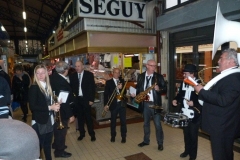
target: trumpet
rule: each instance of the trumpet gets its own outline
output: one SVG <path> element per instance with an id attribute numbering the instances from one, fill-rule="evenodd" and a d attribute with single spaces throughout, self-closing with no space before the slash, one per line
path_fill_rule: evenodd
<path id="1" fill-rule="evenodd" d="M 55 119 L 56 123 L 59 123 L 57 127 L 57 129 L 64 129 L 65 128 L 62 123 L 61 119 L 61 115 L 60 110 L 59 108 L 59 112 L 54 113 L 56 114 Z M 55 94 L 55 91 L 53 91 L 53 101 L 54 103 L 58 103 L 58 98 Z"/>

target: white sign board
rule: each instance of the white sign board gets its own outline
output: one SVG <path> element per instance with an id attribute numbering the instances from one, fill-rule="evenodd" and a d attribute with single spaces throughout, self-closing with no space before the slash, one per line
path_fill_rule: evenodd
<path id="1" fill-rule="evenodd" d="M 132 21 L 145 22 L 146 20 L 146 3 L 144 2 L 140 2 L 124 0 L 79 0 L 79 17 L 99 18 L 106 19 L 112 19 L 119 20 Z"/>

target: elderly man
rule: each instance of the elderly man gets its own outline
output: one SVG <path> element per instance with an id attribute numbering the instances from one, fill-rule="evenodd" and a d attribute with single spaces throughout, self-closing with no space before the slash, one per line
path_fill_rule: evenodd
<path id="1" fill-rule="evenodd" d="M 70 84 L 72 89 L 74 94 L 75 94 L 75 103 L 76 101 L 75 111 L 74 111 L 77 116 L 78 122 L 78 127 L 80 132 L 80 136 L 78 137 L 78 141 L 80 141 L 85 137 L 85 133 L 84 124 L 86 122 L 89 135 L 91 136 L 91 140 L 93 143 L 96 139 L 94 130 L 93 125 L 93 123 L 91 115 L 91 107 L 93 104 L 95 97 L 95 86 L 94 77 L 92 73 L 88 71 L 84 70 L 84 67 L 83 62 L 79 61 L 78 60 L 75 64 L 75 66 L 76 72 L 70 75 L 69 74 Z"/>
<path id="2" fill-rule="evenodd" d="M 240 72 L 238 66 L 237 56 L 237 52 L 233 49 L 228 49 L 223 51 L 219 59 L 218 63 L 219 67 L 220 75 L 226 75 L 222 78 L 218 78 L 220 79 L 214 84 L 210 90 L 206 90 L 200 85 L 194 86 L 195 90 L 198 94 L 200 100 L 204 101 L 202 111 L 202 127 L 203 131 L 207 132 L 210 136 L 213 158 L 215 160 L 233 160 L 233 147 L 234 139 L 239 136 L 240 128 Z"/>
<path id="3" fill-rule="evenodd" d="M 55 123 L 54 128 L 54 141 L 52 147 L 56 150 L 54 151 L 55 157 L 59 157 L 66 158 L 71 156 L 71 153 L 69 153 L 65 151 L 66 145 L 65 145 L 67 130 L 68 126 L 68 122 L 70 123 L 74 121 L 75 119 L 73 115 L 72 106 L 74 99 L 73 93 L 67 78 L 68 72 L 69 67 L 67 63 L 63 61 L 60 61 L 56 63 L 56 68 L 55 66 L 56 71 L 50 76 L 50 80 L 51 86 L 53 91 L 55 91 L 55 94 L 58 95 L 62 92 L 67 92 L 68 94 L 68 98 L 67 96 L 66 102 L 62 102 L 60 106 L 60 110 L 59 114 L 61 114 L 60 120 L 58 121 L 61 121 L 64 127 L 63 129 L 58 129 L 59 122 Z"/>

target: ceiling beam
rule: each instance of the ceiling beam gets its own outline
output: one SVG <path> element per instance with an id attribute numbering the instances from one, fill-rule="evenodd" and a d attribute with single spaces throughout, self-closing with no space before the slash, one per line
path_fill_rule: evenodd
<path id="1" fill-rule="evenodd" d="M 62 5 L 59 3 L 55 1 L 51 0 L 37 0 L 39 1 L 43 3 L 44 3 L 44 5 L 48 6 L 50 8 L 57 14 L 59 14 L 60 10 L 61 12 Z"/>

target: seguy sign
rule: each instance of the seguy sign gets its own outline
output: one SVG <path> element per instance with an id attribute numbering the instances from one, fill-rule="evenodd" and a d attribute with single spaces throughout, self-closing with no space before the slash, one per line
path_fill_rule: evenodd
<path id="1" fill-rule="evenodd" d="M 106 19 L 124 20 L 131 21 L 145 22 L 146 20 L 146 4 L 145 2 L 141 2 L 125 0 L 79 0 L 79 17 L 99 18 Z"/>

